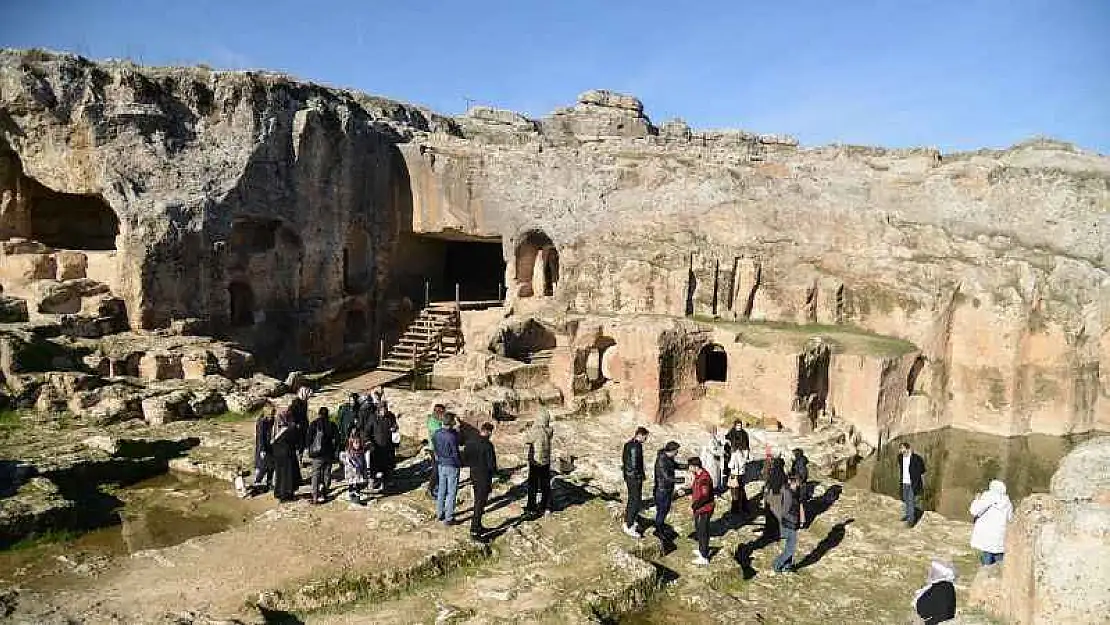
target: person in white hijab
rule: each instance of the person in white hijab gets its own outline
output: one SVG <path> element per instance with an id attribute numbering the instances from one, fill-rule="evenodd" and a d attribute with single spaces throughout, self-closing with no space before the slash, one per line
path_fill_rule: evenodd
<path id="1" fill-rule="evenodd" d="M 723 480 L 722 480 L 724 445 L 719 436 L 715 425 L 711 424 L 706 427 L 707 438 L 701 447 L 699 457 L 703 467 L 710 475 L 715 491 L 721 489 Z"/>
<path id="2" fill-rule="evenodd" d="M 975 519 L 970 541 L 970 545 L 980 552 L 980 562 L 985 566 L 1001 562 L 1003 558 L 1007 526 L 1013 515 L 1013 506 L 1007 495 L 1006 485 L 1001 480 L 991 480 L 987 491 L 979 494 L 971 503 L 969 509 L 971 516 Z"/>
<path id="3" fill-rule="evenodd" d="M 955 617 L 956 607 L 956 597 L 954 583 L 956 577 L 954 567 L 949 563 L 932 560 L 927 578 L 926 585 L 916 592 L 912 604 L 913 609 L 921 624 L 932 625 L 949 621 Z"/>

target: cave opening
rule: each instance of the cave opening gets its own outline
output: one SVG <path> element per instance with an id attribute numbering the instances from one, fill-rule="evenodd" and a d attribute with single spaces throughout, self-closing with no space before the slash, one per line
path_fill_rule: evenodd
<path id="1" fill-rule="evenodd" d="M 923 394 L 921 375 L 927 363 L 927 359 L 923 355 L 918 355 L 911 366 L 907 376 L 907 395 L 911 396 Z"/>
<path id="2" fill-rule="evenodd" d="M 796 411 L 806 412 L 812 424 L 826 407 L 829 390 L 829 370 L 831 359 L 831 351 L 827 343 L 817 340 L 811 340 L 797 358 L 797 372 L 795 397 L 791 408 Z"/>
<path id="3" fill-rule="evenodd" d="M 433 235 L 402 234 L 394 264 L 394 281 L 401 295 L 423 306 L 426 297 L 429 301 L 453 301 L 456 297 L 456 285 L 461 302 L 492 302 L 502 299 L 504 292 L 505 261 L 500 237 L 477 237 L 456 233 Z"/>
<path id="4" fill-rule="evenodd" d="M 254 321 L 254 295 L 250 285 L 243 282 L 233 282 L 228 285 L 229 301 L 229 319 L 232 327 L 243 327 L 252 325 Z"/>
<path id="5" fill-rule="evenodd" d="M 549 296 L 553 296 L 560 277 L 559 253 L 550 237 L 540 230 L 531 230 L 524 234 L 516 249 L 515 258 L 515 274 L 518 297 Z"/>
<path id="6" fill-rule="evenodd" d="M 344 343 L 349 344 L 357 344 L 367 342 L 367 321 L 365 312 L 359 309 L 352 309 L 345 312 L 344 325 Z"/>
<path id="7" fill-rule="evenodd" d="M 116 239 L 119 234 L 120 222 L 115 212 L 100 195 L 65 193 L 54 191 L 28 178 L 30 205 L 29 216 L 30 238 L 54 248 L 73 250 L 108 251 L 116 249 Z"/>
<path id="8" fill-rule="evenodd" d="M 703 346 L 699 352 L 696 365 L 696 377 L 699 384 L 711 381 L 726 382 L 728 366 L 727 359 L 727 353 L 721 345 L 713 343 Z"/>

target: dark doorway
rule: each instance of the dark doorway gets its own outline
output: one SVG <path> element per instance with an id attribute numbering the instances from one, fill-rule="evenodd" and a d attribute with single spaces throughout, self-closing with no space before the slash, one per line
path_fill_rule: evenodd
<path id="1" fill-rule="evenodd" d="M 560 277 L 559 254 L 550 237 L 539 230 L 533 230 L 524 234 L 516 249 L 515 260 L 515 277 L 518 297 L 530 297 L 538 293 L 544 296 L 553 296 Z"/>
<path id="2" fill-rule="evenodd" d="M 909 371 L 907 378 L 907 395 L 915 395 L 922 394 L 920 376 L 925 366 L 927 361 L 924 356 L 919 355 L 916 358 Z"/>
<path id="3" fill-rule="evenodd" d="M 454 301 L 455 288 L 458 283 L 460 299 L 467 302 L 497 300 L 504 295 L 505 264 L 500 239 L 468 237 L 460 234 L 449 236 L 435 236 L 404 234 L 400 238 L 393 264 L 394 270 L 393 283 L 399 295 L 407 297 L 419 307 L 424 306 L 425 296 L 432 301 Z"/>
<path id="4" fill-rule="evenodd" d="M 229 299 L 229 314 L 230 322 L 233 327 L 251 326 L 254 322 L 254 295 L 250 286 L 241 282 L 233 282 L 228 285 Z"/>
<path id="5" fill-rule="evenodd" d="M 727 381 L 727 353 L 721 345 L 715 344 L 708 344 L 703 347 L 699 353 L 696 367 L 697 373 L 697 382 L 702 383 L 709 381 L 716 381 L 723 382 Z"/>
<path id="6" fill-rule="evenodd" d="M 464 301 L 500 300 L 506 267 L 500 242 L 447 241 L 445 245 L 444 274 L 442 284 L 449 289 L 449 293 L 443 293 L 444 298 L 454 298 L 454 285 L 459 284 L 460 298 Z"/>
<path id="7" fill-rule="evenodd" d="M 349 344 L 366 343 L 367 325 L 365 313 L 361 310 L 356 309 L 347 311 L 345 315 L 344 326 L 344 343 Z"/>
<path id="8" fill-rule="evenodd" d="M 120 224 L 116 214 L 103 198 L 97 195 L 75 194 L 56 192 L 32 180 L 30 220 L 31 238 L 51 247 L 74 250 L 115 250 Z"/>

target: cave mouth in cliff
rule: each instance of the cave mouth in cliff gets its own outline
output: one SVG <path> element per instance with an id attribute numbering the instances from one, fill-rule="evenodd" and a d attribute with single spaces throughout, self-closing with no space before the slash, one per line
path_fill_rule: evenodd
<path id="1" fill-rule="evenodd" d="M 498 335 L 493 341 L 492 350 L 508 358 L 529 363 L 544 359 L 543 357 L 556 347 L 557 339 L 554 333 L 544 325 L 535 319 L 528 319 L 527 321 L 502 328 Z"/>
<path id="2" fill-rule="evenodd" d="M 366 313 L 360 309 L 352 309 L 345 312 L 344 323 L 344 344 L 358 344 L 367 342 L 367 322 Z"/>
<path id="3" fill-rule="evenodd" d="M 120 222 L 115 212 L 101 196 L 93 194 L 79 194 L 56 192 L 28 178 L 30 205 L 29 216 L 30 238 L 54 248 L 73 250 L 108 251 L 116 249 L 116 241 L 120 228 Z"/>
<path id="4" fill-rule="evenodd" d="M 500 237 L 480 237 L 457 232 L 443 232 L 432 234 L 405 233 L 401 235 L 393 261 L 393 284 L 400 294 L 422 305 L 426 298 L 431 301 L 454 301 L 457 295 L 462 302 L 492 302 L 502 299 L 506 266 Z"/>
<path id="5" fill-rule="evenodd" d="M 702 347 L 699 352 L 696 364 L 696 376 L 698 383 L 713 382 L 726 382 L 728 366 L 727 353 L 720 344 L 711 343 Z"/>
<path id="6" fill-rule="evenodd" d="M 921 375 L 928 361 L 924 356 L 918 355 L 911 366 L 907 376 L 907 395 L 911 396 L 924 394 Z"/>
<path id="7" fill-rule="evenodd" d="M 532 230 L 525 233 L 517 246 L 515 254 L 515 277 L 517 285 L 517 296 L 522 297 L 530 297 L 538 294 L 542 296 L 552 296 L 559 281 L 559 253 L 550 237 L 540 230 Z"/>
<path id="8" fill-rule="evenodd" d="M 254 324 L 254 296 L 252 288 L 244 282 L 233 282 L 228 285 L 229 305 L 229 320 L 232 327 L 245 327 Z"/>

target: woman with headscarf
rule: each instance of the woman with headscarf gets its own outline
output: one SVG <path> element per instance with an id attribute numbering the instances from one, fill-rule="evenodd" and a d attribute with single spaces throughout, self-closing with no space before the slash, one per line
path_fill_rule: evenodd
<path id="1" fill-rule="evenodd" d="M 955 577 L 955 571 L 951 564 L 934 560 L 931 563 L 926 585 L 916 592 L 912 604 L 915 614 L 926 625 L 933 625 L 945 622 L 955 618 L 956 606 L 956 597 L 954 585 Z"/>
<path id="2" fill-rule="evenodd" d="M 1006 485 L 1001 480 L 991 480 L 987 491 L 979 494 L 970 504 L 969 511 L 975 520 L 970 541 L 971 546 L 980 551 L 980 563 L 985 566 L 1001 562 L 1003 558 L 1007 526 L 1013 515 L 1013 506 L 1007 495 Z"/>
<path id="3" fill-rule="evenodd" d="M 713 485 L 714 493 L 723 487 L 722 480 L 724 445 L 717 433 L 717 427 L 710 423 L 706 428 L 706 439 L 699 451 L 699 458 L 704 469 L 708 473 Z"/>
<path id="4" fill-rule="evenodd" d="M 280 412 L 274 426 L 271 446 L 274 464 L 274 496 L 280 501 L 285 502 L 294 500 L 296 492 L 300 485 L 300 472 L 298 456 L 298 447 L 300 436 L 289 409 Z"/>
<path id="5" fill-rule="evenodd" d="M 274 471 L 273 456 L 271 444 L 272 436 L 275 423 L 275 407 L 271 404 L 266 404 L 263 408 L 256 421 L 255 456 L 255 461 L 254 465 L 256 470 L 252 484 L 248 492 L 253 494 L 270 489 L 273 481 Z"/>
<path id="6" fill-rule="evenodd" d="M 297 390 L 295 398 L 291 402 L 288 410 L 292 421 L 296 429 L 295 443 L 298 460 L 298 476 L 299 474 L 299 462 L 304 453 L 307 443 L 306 439 L 309 422 L 308 413 L 308 400 L 311 396 L 312 392 L 307 386 L 302 386 Z"/>

